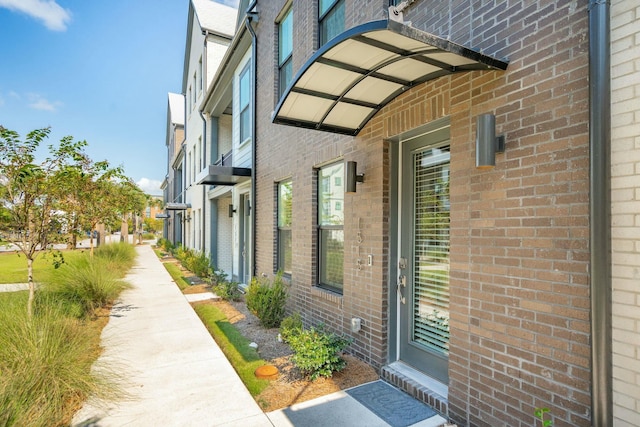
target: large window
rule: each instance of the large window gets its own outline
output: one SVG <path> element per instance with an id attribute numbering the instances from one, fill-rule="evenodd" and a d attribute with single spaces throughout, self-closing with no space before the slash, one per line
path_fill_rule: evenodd
<path id="1" fill-rule="evenodd" d="M 320 45 L 323 45 L 344 31 L 345 19 L 345 11 L 344 0 L 319 0 L 319 19 L 320 41 Z"/>
<path id="2" fill-rule="evenodd" d="M 277 256 L 278 270 L 282 271 L 284 274 L 291 275 L 292 267 L 292 234 L 291 230 L 292 218 L 292 182 L 289 180 L 278 184 L 278 215 Z"/>
<path id="3" fill-rule="evenodd" d="M 240 142 L 242 143 L 251 136 L 250 97 L 250 90 L 251 86 L 250 81 L 250 73 L 248 63 L 239 75 L 239 106 L 240 114 L 239 118 L 240 124 Z"/>
<path id="4" fill-rule="evenodd" d="M 278 39 L 279 51 L 278 56 L 279 78 L 279 94 L 282 95 L 292 78 L 292 58 L 293 36 L 293 16 L 291 7 L 285 14 L 278 26 L 279 37 Z"/>
<path id="5" fill-rule="evenodd" d="M 343 179 L 344 175 L 344 163 L 329 165 L 319 170 L 318 175 L 318 238 L 319 242 L 318 255 L 319 272 L 318 276 L 319 285 L 341 293 L 343 288 L 344 233 L 343 227 L 344 221 L 344 214 L 342 208 L 344 197 Z"/>

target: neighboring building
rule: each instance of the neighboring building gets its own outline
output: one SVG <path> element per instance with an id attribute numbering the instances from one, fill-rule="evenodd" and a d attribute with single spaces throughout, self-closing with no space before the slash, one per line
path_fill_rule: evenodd
<path id="1" fill-rule="evenodd" d="M 209 164 L 210 154 L 207 150 L 205 141 L 207 132 L 205 119 L 201 114 L 199 107 L 229 45 L 234 33 L 237 13 L 235 9 L 210 0 L 191 0 L 189 7 L 182 88 L 185 99 L 185 138 L 182 162 L 184 196 L 183 201 L 188 207 L 182 211 L 182 243 L 187 247 L 206 253 L 210 244 L 210 236 L 206 230 L 210 221 L 210 212 L 207 208 L 206 188 L 196 182 L 196 178 Z"/>
<path id="2" fill-rule="evenodd" d="M 168 93 L 167 120 L 166 138 L 167 156 L 167 173 L 164 181 L 162 185 L 164 204 L 171 203 L 182 203 L 183 191 L 183 174 L 182 165 L 183 153 L 182 149 L 184 140 L 184 96 L 173 93 Z M 181 211 L 174 211 L 168 210 L 164 212 L 168 215 L 164 220 L 164 229 L 163 236 L 174 244 L 182 243 L 182 226 Z"/>
<path id="3" fill-rule="evenodd" d="M 620 0 L 611 1 L 611 90 L 612 144 L 611 163 L 612 237 L 613 317 L 613 378 L 614 426 L 640 426 L 640 9 L 637 2 Z"/>
<path id="4" fill-rule="evenodd" d="M 608 117 L 608 65 L 608 4 L 599 0 L 507 2 L 304 0 L 241 1 L 233 38 L 204 95 L 188 93 L 198 45 L 191 6 L 184 86 L 187 102 L 187 142 L 183 148 L 187 210 L 184 234 L 188 246 L 209 252 L 214 264 L 239 282 L 282 271 L 290 284 L 289 311 L 300 312 L 306 325 L 320 325 L 354 339 L 349 351 L 379 369 L 383 378 L 426 402 L 460 426 L 535 426 L 534 408 L 550 408 L 555 426 L 640 426 L 640 292 L 637 285 L 640 266 L 637 205 L 640 177 L 637 154 L 640 123 L 638 7 L 628 0 L 611 1 L 612 135 Z M 614 145 L 610 166 L 608 154 L 610 138 Z"/>
<path id="5" fill-rule="evenodd" d="M 205 138 L 206 167 L 196 178 L 196 183 L 206 190 L 206 202 L 208 206 L 207 229 L 208 244 L 204 249 L 210 254 L 213 266 L 226 272 L 230 278 L 244 285 L 248 284 L 253 276 L 253 225 L 254 211 L 252 177 L 254 138 L 253 100 L 254 76 L 251 51 L 252 43 L 251 35 L 245 25 L 247 1 L 241 0 L 235 35 L 232 43 L 201 105 L 209 130 Z"/>

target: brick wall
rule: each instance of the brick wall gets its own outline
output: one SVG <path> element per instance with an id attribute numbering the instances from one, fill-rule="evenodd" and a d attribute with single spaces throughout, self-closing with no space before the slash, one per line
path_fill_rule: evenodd
<path id="1" fill-rule="evenodd" d="M 587 6 L 586 1 L 529 2 L 443 1 L 416 1 L 404 15 L 415 27 L 511 61 L 507 72 L 471 72 L 437 79 L 408 91 L 379 112 L 356 138 L 274 125 L 269 120 L 276 104 L 275 19 L 285 1 L 263 2 L 258 30 L 257 217 L 257 272 L 274 269 L 274 181 L 293 178 L 293 265 L 290 307 L 302 312 L 307 323 L 323 322 L 354 337 L 353 352 L 378 368 L 387 362 L 389 342 L 389 275 L 391 236 L 389 221 L 396 208 L 390 204 L 392 169 L 389 152 L 397 147 L 386 139 L 448 115 L 451 122 L 451 332 L 449 415 L 461 426 L 532 426 L 535 407 L 550 407 L 556 426 L 590 426 L 589 324 Z M 345 245 L 344 292 L 341 297 L 316 288 L 315 167 L 340 159 L 357 161 L 366 178 L 355 194 L 345 194 Z M 477 171 L 474 166 L 475 116 L 488 112 L 496 114 L 498 132 L 506 134 L 507 148 L 492 171 Z M 294 3 L 294 74 L 315 50 L 315 1 L 298 1 Z M 387 1 L 357 2 L 346 0 L 347 27 L 383 17 Z M 357 258 L 372 253 L 374 266 L 356 269 Z M 363 318 L 363 331 L 350 334 L 350 317 Z"/>
<path id="2" fill-rule="evenodd" d="M 612 125 L 612 226 L 613 326 L 613 357 L 614 417 L 616 426 L 640 426 L 640 286 L 640 215 L 640 9 L 636 1 L 628 0 L 612 1 L 611 17 Z"/>

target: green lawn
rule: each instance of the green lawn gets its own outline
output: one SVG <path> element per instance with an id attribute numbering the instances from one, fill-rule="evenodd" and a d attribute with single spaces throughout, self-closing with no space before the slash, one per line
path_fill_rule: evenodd
<path id="1" fill-rule="evenodd" d="M 0 253 L 0 284 L 19 283 L 27 283 L 27 261 L 25 257 L 14 252 L 8 253 Z M 43 277 L 55 271 L 52 255 L 48 253 L 40 253 L 34 263 L 34 278 L 35 282 L 39 282 Z M 85 250 L 77 250 L 73 251 L 62 251 L 65 260 L 69 260 L 84 256 Z"/>

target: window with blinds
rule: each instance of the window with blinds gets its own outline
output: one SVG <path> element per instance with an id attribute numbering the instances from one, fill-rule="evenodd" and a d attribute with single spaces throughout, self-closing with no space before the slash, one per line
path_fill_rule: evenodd
<path id="1" fill-rule="evenodd" d="M 414 177 L 414 204 L 415 232 L 413 244 L 414 266 L 412 310 L 413 314 L 413 342 L 434 351 L 448 356 L 449 342 L 449 262 L 450 228 L 449 177 L 450 151 L 448 146 L 430 148 L 414 153 L 413 157 Z"/>

